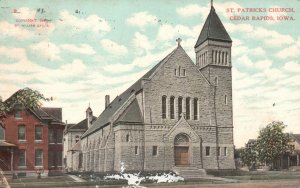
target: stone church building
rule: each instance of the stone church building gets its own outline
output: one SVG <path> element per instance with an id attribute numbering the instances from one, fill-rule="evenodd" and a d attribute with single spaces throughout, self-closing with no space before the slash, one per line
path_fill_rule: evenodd
<path id="1" fill-rule="evenodd" d="M 178 46 L 149 71 L 125 91 L 111 102 L 107 95 L 105 109 L 91 126 L 81 137 L 81 144 L 83 155 L 83 170 L 100 172 L 119 171 L 121 166 L 121 162 L 124 162 L 126 170 L 139 171 L 165 171 L 172 170 L 176 167 L 194 167 L 200 169 L 235 169 L 234 157 L 232 99 L 231 51 L 232 41 L 212 5 L 212 7 L 194 47 L 196 55 L 196 64 L 192 61 L 180 44 L 181 39 L 177 40 Z"/>

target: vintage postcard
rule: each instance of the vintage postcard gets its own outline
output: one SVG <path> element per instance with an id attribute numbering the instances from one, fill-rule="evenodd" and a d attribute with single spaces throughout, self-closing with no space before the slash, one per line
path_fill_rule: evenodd
<path id="1" fill-rule="evenodd" d="M 173 0 L 150 1 L 146 0 L 97 0 L 34 1 L 0 0 L 0 187 L 40 186 L 45 187 L 99 187 L 103 186 L 162 187 L 169 185 L 176 187 L 217 187 L 221 185 L 227 187 L 258 187 L 267 185 L 273 187 L 296 187 L 300 185 L 300 61 L 300 0 L 252 0 L 189 0 L 185 1 Z"/>

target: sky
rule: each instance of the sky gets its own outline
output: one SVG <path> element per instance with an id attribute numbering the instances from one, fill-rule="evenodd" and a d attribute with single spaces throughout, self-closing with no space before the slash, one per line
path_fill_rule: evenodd
<path id="1" fill-rule="evenodd" d="M 210 9 L 210 0 L 185 0 L 162 0 L 158 1 L 140 0 L 101 0 L 73 1 L 67 0 L 61 1 L 55 0 L 33 1 L 0 0 L 0 96 L 4 100 L 20 88 L 29 87 L 39 91 L 47 97 L 53 96 L 53 101 L 43 103 L 48 107 L 63 107 L 63 119 L 71 123 L 76 123 L 85 118 L 85 111 L 90 104 L 96 117 L 103 111 L 105 95 L 110 95 L 111 100 L 120 94 L 173 50 L 177 47 L 176 40 L 179 36 L 182 40 L 182 46 L 195 63 L 194 46 Z M 226 29 L 233 41 L 232 54 L 234 143 L 237 147 L 241 147 L 251 138 L 256 138 L 260 129 L 273 121 L 283 121 L 287 126 L 286 132 L 300 134 L 300 38 L 299 33 L 300 25 L 300 0 L 251 0 L 239 0 L 233 1 L 215 0 L 213 4 Z M 272 17 L 276 20 L 257 20 L 261 16 Z M 285 10 L 290 12 L 273 12 L 279 8 L 295 8 Z M 286 18 L 289 20 L 277 20 L 277 16 Z M 256 16 L 254 21 L 251 16 Z M 246 8 L 257 8 L 251 10 Z M 232 16 L 236 16 L 234 21 Z"/>

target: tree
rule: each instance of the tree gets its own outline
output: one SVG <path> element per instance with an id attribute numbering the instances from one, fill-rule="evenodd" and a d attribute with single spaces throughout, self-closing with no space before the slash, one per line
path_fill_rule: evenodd
<path id="1" fill-rule="evenodd" d="M 41 107 L 42 105 L 42 100 L 44 101 L 48 101 L 52 100 L 52 96 L 51 98 L 47 98 L 42 94 L 39 91 L 33 90 L 29 88 L 25 88 L 19 90 L 15 93 L 9 98 L 7 100 L 3 101 L 0 99 L 0 125 L 3 126 L 4 126 L 4 121 L 7 116 L 7 113 L 11 111 L 17 105 L 19 105 L 26 109 L 37 109 Z"/>
<path id="2" fill-rule="evenodd" d="M 257 159 L 257 153 L 255 149 L 255 145 L 253 148 L 245 148 L 241 149 L 240 154 L 241 159 L 244 164 L 245 164 L 251 169 L 255 168 L 256 163 Z"/>
<path id="3" fill-rule="evenodd" d="M 275 161 L 281 156 L 286 153 L 290 151 L 289 145 L 288 145 L 290 141 L 290 137 L 288 133 L 283 133 L 284 130 L 287 126 L 282 123 L 284 122 L 274 121 L 266 126 L 265 128 L 261 129 L 258 137 L 256 145 L 256 149 L 258 153 L 258 158 L 260 162 L 264 162 L 268 165 L 271 165 L 271 169 L 273 169 Z"/>

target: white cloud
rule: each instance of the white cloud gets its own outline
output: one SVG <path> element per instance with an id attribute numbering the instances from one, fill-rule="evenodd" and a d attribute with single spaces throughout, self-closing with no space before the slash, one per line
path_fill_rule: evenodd
<path id="1" fill-rule="evenodd" d="M 264 59 L 266 60 L 261 60 L 254 63 L 256 64 L 254 64 L 256 68 L 262 70 L 270 68 L 272 65 L 272 61 L 268 59 Z"/>
<path id="2" fill-rule="evenodd" d="M 61 67 L 57 69 L 57 73 L 61 72 L 61 74 L 65 75 L 63 76 L 75 75 L 79 73 L 82 73 L 86 68 L 86 67 L 82 61 L 83 60 L 78 59 L 74 59 L 71 64 L 65 64 L 61 66 Z"/>
<path id="3" fill-rule="evenodd" d="M 65 50 L 67 50 L 71 52 L 79 53 L 84 54 L 91 55 L 96 53 L 94 49 L 90 45 L 86 44 L 81 44 L 77 46 L 78 45 L 72 44 L 64 44 L 59 46 L 61 47 L 61 48 Z"/>
<path id="4" fill-rule="evenodd" d="M 135 32 L 133 40 L 133 43 L 136 48 L 140 48 L 144 50 L 150 50 L 154 48 L 154 46 L 149 40 L 147 36 L 142 34 L 138 32 Z"/>
<path id="5" fill-rule="evenodd" d="M 300 56 L 300 45 L 295 44 L 293 45 L 292 45 L 279 51 L 276 55 L 278 57 L 282 59 L 289 58 L 289 57 L 294 58 L 296 58 Z"/>
<path id="6" fill-rule="evenodd" d="M 282 34 L 276 31 L 268 29 L 261 27 L 255 27 L 249 24 L 241 24 L 225 23 L 225 28 L 230 32 L 240 32 L 244 34 L 244 35 L 258 40 L 262 40 L 267 46 L 272 47 L 280 47 L 284 45 L 291 44 L 294 42 L 294 38 L 289 35 Z"/>
<path id="7" fill-rule="evenodd" d="M 253 49 L 251 49 L 249 53 L 257 56 L 264 56 L 266 54 L 265 50 L 261 47 L 257 47 Z"/>
<path id="8" fill-rule="evenodd" d="M 284 69 L 285 70 L 289 72 L 293 72 L 298 73 L 300 72 L 300 63 L 297 61 L 290 61 L 286 63 L 285 62 Z"/>
<path id="9" fill-rule="evenodd" d="M 269 59 L 259 60 L 255 61 L 255 62 L 251 60 L 248 56 L 249 55 L 244 55 L 242 56 L 237 59 L 237 63 L 238 63 L 248 68 L 251 68 L 256 69 L 260 71 L 269 70 L 272 65 L 273 64 L 271 60 Z"/>
<path id="10" fill-rule="evenodd" d="M 60 49 L 55 44 L 45 40 L 35 44 L 34 44 L 30 46 L 31 50 L 35 51 L 37 55 L 39 55 L 50 60 L 61 60 L 60 55 L 59 57 L 60 51 Z"/>
<path id="11" fill-rule="evenodd" d="M 137 57 L 133 60 L 133 65 L 144 68 L 145 67 L 149 67 L 147 66 L 153 65 L 159 62 L 160 61 L 170 53 L 174 49 L 173 45 L 172 47 L 160 52 L 156 53 L 148 53 L 145 55 Z"/>
<path id="12" fill-rule="evenodd" d="M 111 29 L 110 25 L 102 18 L 97 15 L 90 15 L 86 18 L 79 18 L 69 13 L 69 12 L 65 10 L 60 13 L 60 21 L 58 21 L 59 25 L 63 25 L 61 26 L 68 25 L 74 28 L 72 29 L 76 31 L 81 31 L 86 30 L 91 31 L 95 33 L 104 32 L 109 32 Z"/>
<path id="13" fill-rule="evenodd" d="M 254 67 L 254 63 L 252 61 L 247 55 L 243 55 L 243 56 L 237 59 L 237 63 L 241 64 L 247 67 L 252 68 Z"/>
<path id="14" fill-rule="evenodd" d="M 199 29 L 199 25 L 196 26 L 192 28 L 187 27 L 189 26 L 181 25 L 177 25 L 173 26 L 169 24 L 164 24 L 160 26 L 158 31 L 157 38 L 158 41 L 164 41 L 169 40 L 173 38 L 178 36 L 179 37 L 185 36 L 192 37 L 196 38 L 201 30 Z"/>
<path id="15" fill-rule="evenodd" d="M 15 59 L 19 61 L 25 61 L 29 60 L 27 58 L 26 50 L 23 48 L 11 48 L 3 46 L 0 46 L 0 56 L 4 56 L 6 57 Z"/>
<path id="16" fill-rule="evenodd" d="M 264 56 L 266 53 L 264 49 L 260 47 L 255 48 L 251 49 L 250 50 L 247 46 L 241 45 L 243 44 L 239 41 L 236 41 L 239 43 L 235 45 L 235 41 L 234 40 L 232 51 L 232 55 L 233 57 L 237 57 L 241 55 L 245 55 L 258 56 Z"/>
<path id="17" fill-rule="evenodd" d="M 122 72 L 126 72 L 131 71 L 134 67 L 134 65 L 132 64 L 124 64 L 118 63 L 116 64 L 109 64 L 103 67 L 104 70 L 108 72 L 118 73 Z"/>
<path id="18" fill-rule="evenodd" d="M 141 27 L 141 28 L 149 25 L 153 25 L 157 23 L 158 21 L 157 17 L 148 13 L 147 11 L 143 11 L 145 12 L 140 12 L 132 14 L 131 17 L 127 18 L 126 22 L 130 25 Z"/>
<path id="19" fill-rule="evenodd" d="M 109 39 L 103 39 L 102 41 L 101 39 L 101 43 L 100 41 L 102 48 L 103 46 L 103 49 L 112 54 L 119 55 L 125 55 L 129 52 L 128 51 L 126 47 L 115 42 Z"/>
<path id="20" fill-rule="evenodd" d="M 178 8 L 177 7 L 176 11 L 179 15 L 185 17 L 189 17 L 199 14 L 201 14 L 203 17 L 208 15 L 209 11 L 209 8 L 207 7 L 202 7 L 196 4 L 191 4 L 184 7 Z"/>
<path id="21" fill-rule="evenodd" d="M 1 21 L 0 24 L 0 31 L 1 35 L 12 37 L 14 37 L 18 39 L 27 39 L 32 37 L 34 35 L 31 32 L 19 26 L 15 26 L 14 24 L 11 24 L 5 21 Z"/>
<path id="22" fill-rule="evenodd" d="M 26 7 L 23 7 L 15 9 L 17 10 L 16 13 L 14 12 L 11 14 L 15 17 L 19 19 L 34 19 L 36 15 L 36 10 L 31 9 L 31 8 Z"/>

